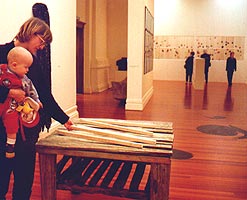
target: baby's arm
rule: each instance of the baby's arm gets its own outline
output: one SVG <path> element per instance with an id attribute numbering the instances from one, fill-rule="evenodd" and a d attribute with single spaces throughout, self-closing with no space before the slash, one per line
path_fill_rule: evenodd
<path id="1" fill-rule="evenodd" d="M 44 107 L 43 106 L 43 105 L 39 98 L 37 91 L 34 85 L 30 79 L 26 76 L 24 76 L 22 80 L 23 86 L 23 88 L 26 93 L 27 97 L 29 97 L 33 99 L 35 101 L 36 101 L 39 106 L 39 109 Z"/>

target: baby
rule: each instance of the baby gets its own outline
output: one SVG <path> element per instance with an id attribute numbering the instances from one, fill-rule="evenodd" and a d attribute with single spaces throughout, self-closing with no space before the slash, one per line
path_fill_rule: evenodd
<path id="1" fill-rule="evenodd" d="M 32 121 L 34 117 L 38 116 L 38 110 L 42 107 L 42 103 L 40 101 L 36 90 L 32 82 L 26 75 L 33 61 L 33 57 L 29 51 L 22 47 L 15 47 L 9 51 L 7 58 L 8 64 L 4 64 L 0 65 L 0 85 L 4 86 L 10 89 L 23 89 L 27 95 L 23 103 L 18 103 L 13 99 L 9 97 L 5 100 L 5 102 L 0 104 L 0 116 L 2 117 L 3 123 L 6 129 L 7 136 L 6 149 L 6 158 L 14 158 L 15 156 L 14 146 L 16 141 L 16 135 L 18 131 L 19 127 L 19 122 L 21 122 L 21 118 L 29 121 Z"/>

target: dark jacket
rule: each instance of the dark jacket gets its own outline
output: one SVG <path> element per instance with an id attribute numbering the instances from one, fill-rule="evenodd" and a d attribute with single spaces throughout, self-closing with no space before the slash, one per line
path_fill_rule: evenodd
<path id="1" fill-rule="evenodd" d="M 226 67 L 226 71 L 232 72 L 237 70 L 237 66 L 236 65 L 237 63 L 236 58 L 229 57 L 227 58 Z"/>
<path id="2" fill-rule="evenodd" d="M 186 73 L 191 74 L 193 73 L 193 64 L 194 56 L 190 55 L 192 56 L 190 56 L 186 59 L 184 67 L 185 67 L 186 71 Z"/>
<path id="3" fill-rule="evenodd" d="M 201 55 L 202 56 L 200 57 L 205 59 L 205 70 L 206 72 L 211 65 L 210 58 L 211 60 L 210 55 L 210 54 L 205 53 Z"/>

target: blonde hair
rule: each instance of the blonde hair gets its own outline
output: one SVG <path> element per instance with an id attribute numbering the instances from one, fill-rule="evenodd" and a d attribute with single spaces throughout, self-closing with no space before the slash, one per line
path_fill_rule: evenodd
<path id="1" fill-rule="evenodd" d="M 12 65 L 13 62 L 22 62 L 24 60 L 28 61 L 26 62 L 32 63 L 33 60 L 32 55 L 28 50 L 22 47 L 18 46 L 13 48 L 9 51 L 9 52 L 7 56 L 8 65 Z"/>
<path id="2" fill-rule="evenodd" d="M 52 35 L 51 31 L 49 27 L 44 21 L 40 19 L 35 17 L 32 17 L 26 21 L 20 28 L 18 33 L 15 38 L 21 42 L 27 42 L 35 35 L 40 35 L 45 41 L 48 44 L 52 42 Z"/>

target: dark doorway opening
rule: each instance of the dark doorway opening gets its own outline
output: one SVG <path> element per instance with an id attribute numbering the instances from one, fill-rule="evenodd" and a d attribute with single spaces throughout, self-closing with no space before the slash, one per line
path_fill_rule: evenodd
<path id="1" fill-rule="evenodd" d="M 84 82 L 84 78 L 83 80 L 84 74 L 84 27 L 85 23 L 80 21 L 77 21 L 76 34 L 76 90 L 78 94 L 83 94 Z"/>

